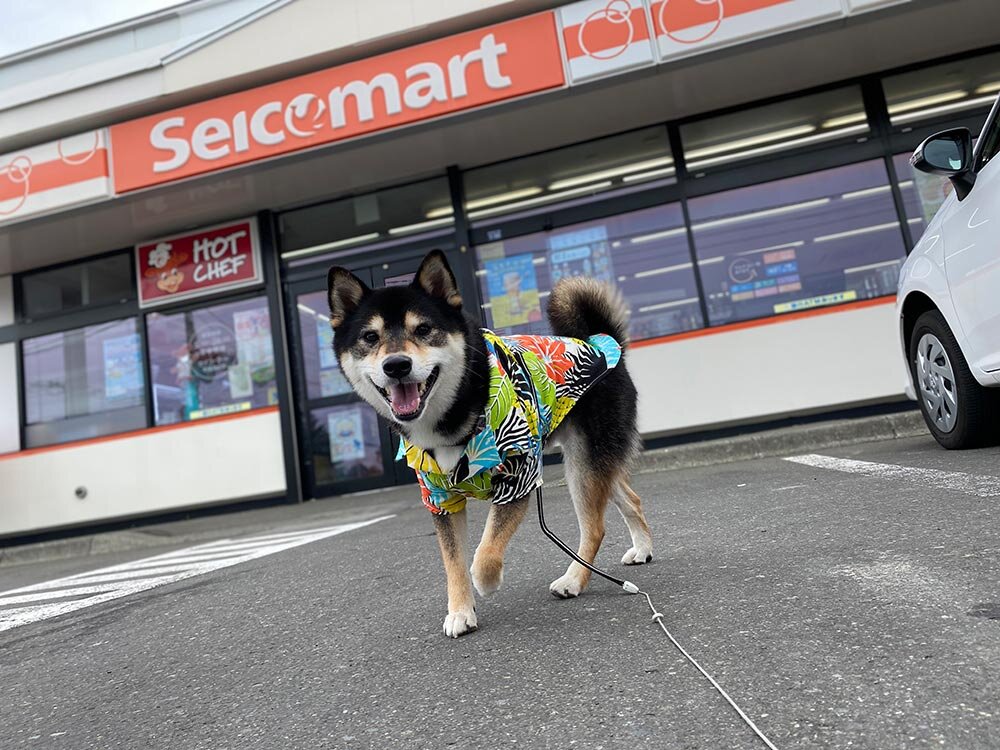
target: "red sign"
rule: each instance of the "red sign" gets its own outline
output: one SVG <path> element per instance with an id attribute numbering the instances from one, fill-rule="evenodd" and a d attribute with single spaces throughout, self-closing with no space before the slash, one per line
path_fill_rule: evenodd
<path id="1" fill-rule="evenodd" d="M 144 307 L 184 300 L 260 283 L 262 275 L 256 220 L 246 219 L 200 230 L 196 232 L 161 239 L 135 246 L 140 307 Z"/>
<path id="2" fill-rule="evenodd" d="M 563 86 L 565 79 L 554 14 L 547 12 L 464 33 L 333 68 L 113 126 L 111 133 L 115 187 L 120 193 L 213 171 L 469 109 L 523 95 Z"/>

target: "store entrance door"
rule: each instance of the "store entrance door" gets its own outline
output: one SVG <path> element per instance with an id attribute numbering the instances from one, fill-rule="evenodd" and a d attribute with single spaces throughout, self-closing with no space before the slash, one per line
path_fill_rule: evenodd
<path id="1" fill-rule="evenodd" d="M 340 369 L 333 351 L 333 333 L 329 324 L 325 266 L 321 274 L 288 285 L 288 299 L 293 311 L 292 340 L 295 377 L 300 459 L 302 465 L 305 496 L 312 498 L 414 482 L 414 473 L 404 462 L 395 462 L 399 439 L 369 405 L 358 398 Z M 403 285 L 411 283 L 423 254 L 389 262 L 367 265 L 343 263 L 370 287 Z"/>

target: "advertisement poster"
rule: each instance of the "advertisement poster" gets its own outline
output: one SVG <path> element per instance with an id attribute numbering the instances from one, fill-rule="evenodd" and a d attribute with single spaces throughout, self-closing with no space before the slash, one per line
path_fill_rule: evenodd
<path id="1" fill-rule="evenodd" d="M 233 400 L 238 399 L 252 397 L 253 393 L 253 382 L 251 375 L 249 366 L 245 363 L 239 363 L 228 368 L 228 377 L 230 396 Z"/>
<path id="2" fill-rule="evenodd" d="M 512 327 L 541 320 L 540 298 L 534 267 L 532 254 L 527 253 L 504 258 L 484 261 L 492 310 L 493 325 L 498 328 Z"/>
<path id="3" fill-rule="evenodd" d="M 130 334 L 125 336 L 107 339 L 103 343 L 104 374 L 105 382 L 105 398 L 109 401 L 134 400 L 141 397 L 143 386 L 143 379 L 139 338 L 138 334 Z"/>
<path id="4" fill-rule="evenodd" d="M 328 321 L 323 319 L 316 318 L 316 326 L 317 342 L 319 354 L 319 365 L 321 369 L 326 369 L 336 367 L 337 363 L 333 347 L 334 336 L 333 331 Z"/>
<path id="5" fill-rule="evenodd" d="M 553 286 L 562 278 L 583 275 L 591 277 L 610 284 L 615 281 L 606 229 L 604 226 L 595 226 L 580 230 L 559 234 L 553 234 L 549 239 L 549 258 Z"/>
<path id="6" fill-rule="evenodd" d="M 352 388 L 349 382 L 338 367 L 320 371 L 320 388 L 322 397 L 327 397 L 341 395 L 351 392 Z"/>
<path id="7" fill-rule="evenodd" d="M 237 362 L 237 348 L 232 329 L 220 324 L 212 323 L 200 325 L 189 344 L 190 374 L 201 381 L 211 382 Z"/>
<path id="8" fill-rule="evenodd" d="M 274 358 L 269 316 L 268 311 L 264 308 L 257 308 L 233 313 L 233 322 L 236 340 L 237 359 L 239 363 L 248 366 L 254 382 L 264 383 L 274 379 Z"/>
<path id="9" fill-rule="evenodd" d="M 363 459 L 365 455 L 362 412 L 360 407 L 355 407 L 351 409 L 339 410 L 328 416 L 328 430 L 330 449 L 330 459 L 333 464 Z"/>

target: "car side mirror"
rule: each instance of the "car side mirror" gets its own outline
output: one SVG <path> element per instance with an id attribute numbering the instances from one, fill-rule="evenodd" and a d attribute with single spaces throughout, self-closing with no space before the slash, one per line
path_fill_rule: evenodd
<path id="1" fill-rule="evenodd" d="M 971 132 L 966 128 L 958 128 L 938 133 L 926 139 L 913 153 L 910 162 L 913 167 L 926 173 L 949 177 L 954 184 L 959 200 L 964 200 L 971 190 L 975 182 L 973 138 Z"/>

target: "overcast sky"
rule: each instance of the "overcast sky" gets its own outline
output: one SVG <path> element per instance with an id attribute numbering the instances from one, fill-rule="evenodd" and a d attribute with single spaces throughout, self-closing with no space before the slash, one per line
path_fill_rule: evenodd
<path id="1" fill-rule="evenodd" d="M 171 6 L 179 4 L 183 0 L 0 0 L 0 57 L 49 42 L 64 38 Z"/>

